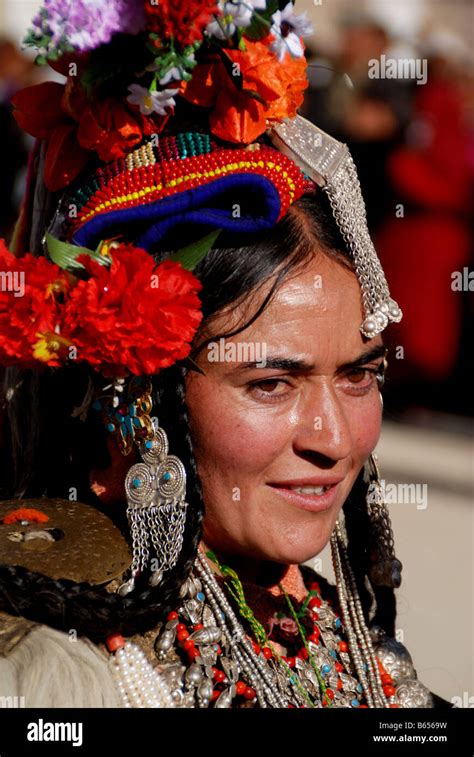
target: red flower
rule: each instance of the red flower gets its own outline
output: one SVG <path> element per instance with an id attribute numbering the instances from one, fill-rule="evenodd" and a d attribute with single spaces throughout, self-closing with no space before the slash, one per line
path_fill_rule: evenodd
<path id="1" fill-rule="evenodd" d="M 44 83 L 27 87 L 18 92 L 12 99 L 15 110 L 13 114 L 20 127 L 33 136 L 48 142 L 45 161 L 44 180 L 48 189 L 55 192 L 70 183 L 86 165 L 89 153 L 77 143 L 77 124 L 71 112 L 64 109 L 65 86 L 57 82 L 44 82 Z"/>
<path id="2" fill-rule="evenodd" d="M 86 281 L 79 281 L 72 291 L 66 306 L 64 332 L 76 346 L 78 360 L 86 360 L 107 375 L 122 376 L 128 372 L 138 375 L 155 373 L 189 354 L 191 341 L 201 320 L 200 303 L 197 293 L 201 287 L 200 282 L 189 272 L 176 263 L 166 261 L 157 266 L 150 254 L 131 246 L 122 245 L 113 251 L 110 270 L 83 255 L 79 259 L 92 277 Z"/>
<path id="3" fill-rule="evenodd" d="M 211 19 L 214 13 L 221 13 L 215 0 L 182 0 L 175 2 L 168 0 L 162 0 L 158 3 L 146 0 L 145 7 L 147 18 L 147 26 L 150 31 L 157 33 L 162 41 L 172 36 L 175 42 L 184 47 L 202 39 L 203 31 Z"/>
<path id="4" fill-rule="evenodd" d="M 20 365 L 24 367 L 32 367 L 38 364 L 33 354 L 35 349 L 40 360 L 50 365 L 59 365 L 58 356 L 54 351 L 41 349 L 41 341 L 44 335 L 54 335 L 61 319 L 62 299 L 69 290 L 71 285 L 69 276 L 62 270 L 42 257 L 36 258 L 29 254 L 21 258 L 17 258 L 9 252 L 0 239 L 0 363 L 5 366 L 12 365 Z"/>
<path id="5" fill-rule="evenodd" d="M 101 159 L 106 162 L 122 157 L 142 141 L 143 137 L 152 133 L 160 133 L 170 115 L 146 118 L 137 110 L 128 106 L 126 102 L 112 98 L 97 102 L 90 101 L 79 84 L 75 80 L 79 77 L 70 77 L 65 85 L 55 82 L 47 82 L 22 89 L 12 98 L 15 120 L 26 132 L 48 143 L 45 162 L 44 180 L 48 189 L 56 191 L 71 183 L 86 165 L 90 156 L 90 151 L 96 151 Z"/>
<path id="6" fill-rule="evenodd" d="M 96 103 L 87 105 L 81 118 L 77 134 L 78 142 L 83 148 L 96 151 L 102 161 L 108 162 L 122 157 L 139 144 L 143 136 L 143 127 L 142 118 L 139 113 L 132 113 L 124 107 L 124 104 L 111 98 Z"/>
<path id="7" fill-rule="evenodd" d="M 254 90 L 265 100 L 266 104 L 237 89 L 219 56 L 210 62 L 198 65 L 193 71 L 193 78 L 183 86 L 183 96 L 193 104 L 212 109 L 209 117 L 210 127 L 213 134 L 226 141 L 249 144 L 259 137 L 267 128 L 267 120 L 275 119 L 279 121 L 286 117 L 293 118 L 303 101 L 303 93 L 308 84 L 305 72 L 307 64 L 305 58 L 292 58 L 289 52 L 281 64 L 268 46 L 271 37 L 267 36 L 264 40 L 256 41 L 245 39 L 246 51 L 235 49 L 226 50 L 228 57 L 238 66 L 243 78 L 244 88 Z"/>

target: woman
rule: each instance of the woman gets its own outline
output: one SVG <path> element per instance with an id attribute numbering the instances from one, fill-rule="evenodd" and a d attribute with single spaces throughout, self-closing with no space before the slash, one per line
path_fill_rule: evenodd
<path id="1" fill-rule="evenodd" d="M 343 147 L 298 117 L 269 131 L 266 117 L 255 138 L 218 136 L 225 117 L 183 132 L 182 125 L 209 96 L 198 84 L 186 88 L 187 110 L 178 109 L 156 143 L 148 137 L 122 158 L 93 167 L 64 193 L 54 215 L 54 196 L 42 193 L 42 179 L 55 187 L 67 178 L 50 136 L 36 186 L 36 207 L 43 219 L 31 228 L 30 245 L 38 254 L 45 227 L 49 254 L 55 265 L 20 257 L 16 263 L 42 295 L 30 294 L 30 317 L 16 318 L 2 346 L 5 364 L 31 367 L 33 359 L 52 366 L 42 373 L 9 371 L 6 390 L 12 452 L 18 477 L 11 489 L 23 499 L 0 503 L 0 598 L 2 610 L 1 695 L 24 697 L 26 706 L 267 707 L 413 707 L 442 703 L 418 681 L 408 651 L 393 639 L 395 614 L 394 588 L 399 585 L 401 564 L 395 559 L 389 518 L 381 499 L 373 453 L 380 431 L 385 350 L 380 331 L 402 315 L 392 300 L 368 235 L 353 166 Z M 303 566 L 331 541 L 337 587 Z M 237 104 L 243 123 L 258 99 L 248 96 Z M 192 81 L 221 63 L 204 58 Z M 245 42 L 248 56 L 270 41 Z M 167 9 L 146 9 L 156 24 Z M 154 86 L 148 97 L 170 96 Z M 216 31 L 209 21 L 207 42 Z M 102 415 L 111 434 L 104 437 Z M 178 260 L 194 272 L 178 269 Z M 327 198 L 316 189 L 324 183 Z"/>

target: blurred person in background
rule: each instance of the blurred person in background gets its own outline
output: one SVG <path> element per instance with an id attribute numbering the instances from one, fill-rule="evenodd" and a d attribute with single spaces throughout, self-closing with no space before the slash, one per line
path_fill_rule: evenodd
<path id="1" fill-rule="evenodd" d="M 402 359 L 393 362 L 396 392 L 392 389 L 390 404 L 393 411 L 402 411 L 408 407 L 427 406 L 433 409 L 472 414 L 468 388 L 468 363 L 467 346 L 472 329 L 472 298 L 468 285 L 468 267 L 472 257 L 472 226 L 468 220 L 472 193 L 474 143 L 472 95 L 472 60 L 468 66 L 462 43 L 451 34 L 431 34 L 424 44 L 424 53 L 428 59 L 428 80 L 425 86 L 417 87 L 413 120 L 406 132 L 405 142 L 390 158 L 388 165 L 389 177 L 398 200 L 378 234 L 378 248 L 393 285 L 393 289 L 407 315 L 403 324 L 397 325 L 392 335 L 403 348 Z"/>
<path id="2" fill-rule="evenodd" d="M 386 171 L 386 162 L 392 151 L 399 145 L 404 128 L 409 120 L 413 95 L 414 81 L 400 79 L 368 78 L 370 61 L 379 60 L 383 54 L 388 55 L 391 42 L 390 34 L 380 20 L 376 19 L 369 13 L 358 10 L 341 16 L 339 52 L 323 60 L 313 54 L 309 63 L 310 90 L 305 105 L 304 115 L 311 120 L 318 118 L 322 128 L 348 144 L 356 164 L 367 207 L 369 227 L 375 231 L 393 206 L 393 198 L 388 190 L 381 197 L 380 186 L 389 187 Z"/>

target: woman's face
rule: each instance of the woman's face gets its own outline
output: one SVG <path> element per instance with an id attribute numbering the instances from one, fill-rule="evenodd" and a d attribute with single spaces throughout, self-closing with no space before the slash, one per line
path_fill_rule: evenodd
<path id="1" fill-rule="evenodd" d="M 269 306 L 251 326 L 223 343 L 204 348 L 196 361 L 206 375 L 191 370 L 186 377 L 186 397 L 191 419 L 191 433 L 205 500 L 204 540 L 207 545 L 224 553 L 288 564 L 302 563 L 318 554 L 327 544 L 341 508 L 365 460 L 378 442 L 381 422 L 381 405 L 376 374 L 384 359 L 381 336 L 366 342 L 358 329 L 363 319 L 359 286 L 355 274 L 324 254 L 317 254 L 305 270 L 282 284 Z M 245 313 L 241 308 L 231 315 L 222 313 L 212 324 L 212 334 L 228 333 Z M 253 312 L 270 285 L 266 286 L 246 315 Z"/>

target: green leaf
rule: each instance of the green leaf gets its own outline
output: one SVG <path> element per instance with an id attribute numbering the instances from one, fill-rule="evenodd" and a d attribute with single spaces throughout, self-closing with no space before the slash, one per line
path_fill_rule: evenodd
<path id="1" fill-rule="evenodd" d="M 186 269 L 192 271 L 195 267 L 205 256 L 209 252 L 222 229 L 218 229 L 211 232 L 199 240 L 175 252 L 169 259 L 180 264 Z"/>
<path id="2" fill-rule="evenodd" d="M 97 262 L 106 266 L 110 264 L 110 259 L 96 251 L 74 245 L 55 239 L 51 234 L 46 233 L 46 241 L 48 250 L 51 260 L 60 267 L 73 273 L 85 267 L 77 261 L 77 257 L 83 254 L 87 255 Z"/>
<path id="3" fill-rule="evenodd" d="M 268 0 L 266 9 L 262 12 L 254 12 L 251 24 L 245 28 L 245 37 L 254 41 L 264 38 L 269 32 L 272 22 L 271 16 L 277 11 L 279 5 L 277 0 Z"/>

